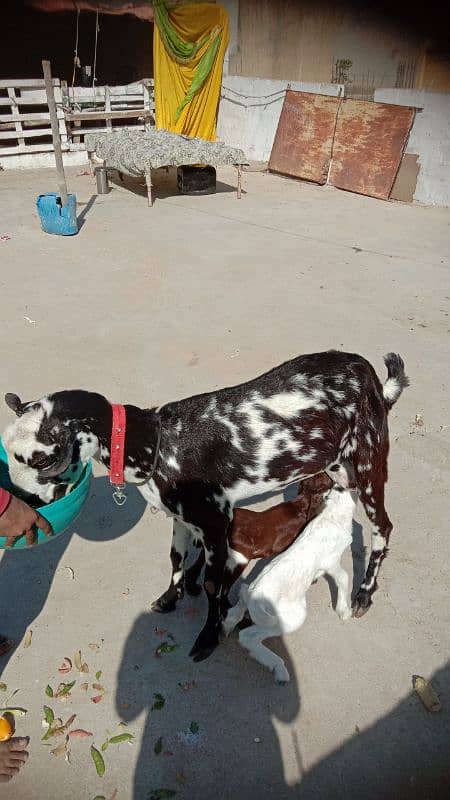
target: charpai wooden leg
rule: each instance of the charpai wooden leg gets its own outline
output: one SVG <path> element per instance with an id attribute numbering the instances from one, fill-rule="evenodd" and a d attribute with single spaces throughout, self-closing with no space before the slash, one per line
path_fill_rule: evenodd
<path id="1" fill-rule="evenodd" d="M 146 187 L 147 185 L 148 207 L 152 207 L 153 203 L 152 190 L 152 185 L 151 170 L 149 170 L 145 173 Z"/>
<path id="2" fill-rule="evenodd" d="M 242 193 L 242 165 L 237 165 L 237 200 L 241 199 Z"/>

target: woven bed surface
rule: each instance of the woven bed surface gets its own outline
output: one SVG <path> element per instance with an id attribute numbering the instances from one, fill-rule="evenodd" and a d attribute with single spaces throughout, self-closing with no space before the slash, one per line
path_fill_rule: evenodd
<path id="1" fill-rule="evenodd" d="M 212 166 L 222 166 L 248 163 L 245 155 L 242 150 L 217 142 L 212 142 L 197 138 L 192 138 L 162 130 L 155 130 L 148 131 L 125 131 L 85 135 L 85 147 L 90 152 L 95 152 L 98 158 L 105 161 L 106 165 L 131 176 L 138 176 L 152 169 L 168 166 L 177 166 L 197 164 L 206 164 Z"/>

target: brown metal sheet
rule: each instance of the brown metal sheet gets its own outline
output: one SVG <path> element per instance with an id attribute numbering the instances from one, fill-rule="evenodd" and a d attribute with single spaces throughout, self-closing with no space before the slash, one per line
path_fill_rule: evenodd
<path id="1" fill-rule="evenodd" d="M 269 162 L 269 169 L 275 172 L 324 184 L 327 180 L 337 113 L 340 102 L 339 98 L 310 93 L 287 90 Z"/>
<path id="2" fill-rule="evenodd" d="M 414 118 L 415 109 L 409 107 L 366 101 L 348 99 L 343 101 L 338 115 L 333 148 L 333 157 L 328 182 L 339 188 L 382 199 L 388 199 L 395 179 Z"/>

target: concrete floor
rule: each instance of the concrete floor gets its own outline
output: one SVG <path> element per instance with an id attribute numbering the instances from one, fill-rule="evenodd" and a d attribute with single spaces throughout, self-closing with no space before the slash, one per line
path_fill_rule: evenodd
<path id="1" fill-rule="evenodd" d="M 30 761 L 19 777 L 1 790 L 5 800 L 91 800 L 95 797 L 146 800 L 155 789 L 175 789 L 177 800 L 252 799 L 444 798 L 450 795 L 450 544 L 446 495 L 450 458 L 449 378 L 450 364 L 450 211 L 393 204 L 263 174 L 245 176 L 246 195 L 239 203 L 228 187 L 235 182 L 232 170 L 221 173 L 221 191 L 212 197 L 179 197 L 166 177 L 154 209 L 148 210 L 144 197 L 123 187 L 96 198 L 93 178 L 73 173 L 69 181 L 84 219 L 78 237 L 51 237 L 41 232 L 34 205 L 38 193 L 56 190 L 51 171 L 0 173 L 0 234 L 12 237 L 0 243 L 0 275 L 2 326 L 2 392 L 15 391 L 27 401 L 55 389 L 83 387 L 102 392 L 111 399 L 149 406 L 247 379 L 296 354 L 334 347 L 364 353 L 384 378 L 383 353 L 393 349 L 403 355 L 412 383 L 390 416 L 391 452 L 387 505 L 395 527 L 373 609 L 363 619 L 342 623 L 332 611 L 328 583 L 320 581 L 309 590 L 309 615 L 302 631 L 272 645 L 285 659 L 293 679 L 287 689 L 274 685 L 271 675 L 244 655 L 234 637 L 198 666 L 187 655 L 206 613 L 204 599 L 183 602 L 175 614 L 163 618 L 149 612 L 150 603 L 168 584 L 170 524 L 162 514 L 153 517 L 134 490 L 122 511 L 113 505 L 104 471 L 97 468 L 90 499 L 74 531 L 34 551 L 5 553 L 0 569 L 1 631 L 20 642 L 8 663 L 1 663 L 8 690 L 20 689 L 13 702 L 28 709 L 28 717 L 18 720 L 18 732 L 31 734 Z M 134 744 L 109 745 L 104 778 L 97 778 L 89 753 L 90 740 L 73 741 L 70 766 L 41 743 L 42 707 L 46 702 L 65 717 L 77 712 L 76 726 L 93 732 L 97 748 L 122 718 L 135 736 Z M 45 697 L 45 686 L 59 683 L 58 665 L 80 647 L 90 668 L 89 681 L 98 669 L 107 694 L 97 706 L 76 685 L 66 706 Z M 441 714 L 429 714 L 410 690 L 413 673 L 432 679 L 443 705 Z M 359 575 L 363 557 L 361 525 L 355 524 L 354 564 Z M 171 632 L 179 648 L 157 659 L 153 651 Z M 163 710 L 150 710 L 157 692 L 166 698 Z M 0 406 L 0 428 L 10 419 L 9 410 Z M 25 650 L 21 639 L 32 628 L 32 645 Z M 154 744 L 163 736 L 163 754 L 155 755 Z M 197 685 L 185 690 L 178 684 L 192 681 Z"/>

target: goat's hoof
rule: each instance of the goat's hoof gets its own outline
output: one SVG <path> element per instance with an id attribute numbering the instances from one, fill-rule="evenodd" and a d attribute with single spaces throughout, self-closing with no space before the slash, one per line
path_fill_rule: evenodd
<path id="1" fill-rule="evenodd" d="M 164 600 L 163 598 L 159 598 L 151 604 L 151 611 L 158 613 L 170 613 L 176 609 L 176 601 L 173 600 L 171 601 Z"/>
<path id="2" fill-rule="evenodd" d="M 197 583 L 187 583 L 186 581 L 185 588 L 185 589 L 188 595 L 194 597 L 198 596 L 202 591 L 202 586 Z"/>
<path id="3" fill-rule="evenodd" d="M 352 610 L 349 608 L 344 610 L 341 612 L 337 612 L 339 617 L 342 621 L 346 621 L 352 618 Z"/>
<path id="4" fill-rule="evenodd" d="M 290 677 L 288 672 L 286 668 L 282 669 L 274 670 L 274 677 L 276 684 L 282 686 L 286 686 L 290 681 Z"/>
<path id="5" fill-rule="evenodd" d="M 368 610 L 372 604 L 372 601 L 369 593 L 361 589 L 356 596 L 352 607 L 353 613 L 353 617 L 357 618 L 361 618 Z"/>
<path id="6" fill-rule="evenodd" d="M 190 652 L 189 655 L 193 660 L 195 662 L 200 662 L 207 659 L 217 647 L 219 643 L 218 635 L 216 635 L 212 638 L 208 638 L 204 637 L 200 634 Z"/>
<path id="7" fill-rule="evenodd" d="M 214 650 L 216 646 L 206 646 L 198 648 L 194 646 L 189 654 L 193 661 L 197 663 L 206 660 L 211 655 Z"/>

